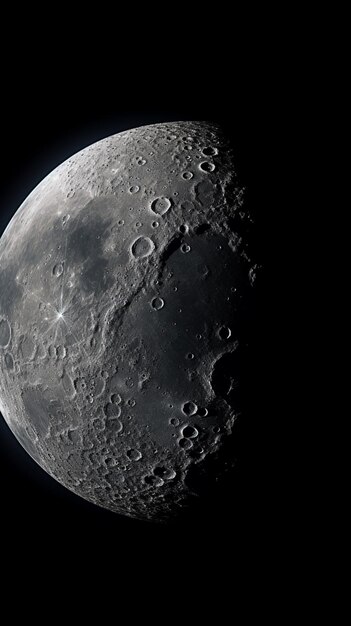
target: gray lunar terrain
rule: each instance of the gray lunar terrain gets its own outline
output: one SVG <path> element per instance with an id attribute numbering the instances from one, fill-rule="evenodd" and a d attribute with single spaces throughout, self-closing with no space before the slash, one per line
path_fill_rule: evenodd
<path id="1" fill-rule="evenodd" d="M 0 409 L 13 433 L 31 456 L 46 472 L 79 496 L 118 513 L 144 519 L 161 520 L 174 517 L 197 493 L 195 476 L 202 474 L 206 482 L 208 472 L 222 472 L 221 465 L 209 461 L 218 459 L 240 410 L 235 401 L 235 388 L 240 382 L 240 368 L 233 377 L 223 365 L 234 360 L 241 341 L 238 321 L 253 281 L 254 268 L 245 242 L 235 226 L 249 220 L 230 148 L 217 125 L 201 122 L 181 122 L 145 126 L 114 135 L 89 146 L 56 168 L 35 188 L 16 213 L 0 241 Z"/>

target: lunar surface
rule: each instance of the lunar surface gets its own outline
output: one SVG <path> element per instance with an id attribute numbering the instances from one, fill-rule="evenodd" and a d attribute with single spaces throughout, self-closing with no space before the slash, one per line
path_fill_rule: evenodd
<path id="1" fill-rule="evenodd" d="M 161 520 L 172 518 L 200 496 L 197 484 L 219 478 L 224 470 L 221 455 L 240 411 L 236 393 L 241 381 L 237 358 L 241 348 L 240 322 L 254 282 L 255 270 L 243 232 L 250 221 L 229 143 L 215 124 L 200 122 L 180 122 L 145 126 L 114 135 L 89 146 L 60 165 L 35 188 L 16 213 L 0 241 L 0 410 L 13 433 L 32 458 L 50 475 L 79 496 L 115 512 L 142 519 Z"/>

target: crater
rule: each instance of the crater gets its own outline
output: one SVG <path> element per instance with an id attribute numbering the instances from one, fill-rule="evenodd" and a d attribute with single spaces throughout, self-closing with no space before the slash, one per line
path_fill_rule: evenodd
<path id="1" fill-rule="evenodd" d="M 153 309 L 158 311 L 164 307 L 164 301 L 163 299 L 159 297 L 155 297 L 151 302 L 151 305 Z"/>
<path id="2" fill-rule="evenodd" d="M 223 340 L 226 340 L 230 338 L 232 333 L 230 328 L 225 326 L 223 326 L 219 328 L 218 333 L 219 338 Z"/>
<path id="3" fill-rule="evenodd" d="M 180 447 L 185 450 L 189 450 L 193 445 L 191 440 L 186 438 L 181 438 L 178 442 Z"/>
<path id="4" fill-rule="evenodd" d="M 159 477 L 163 479 L 164 480 L 171 480 L 175 478 L 176 474 L 176 473 L 173 469 L 165 467 L 160 466 L 156 466 L 153 471 L 154 475 Z"/>
<path id="5" fill-rule="evenodd" d="M 198 435 L 198 429 L 192 426 L 187 425 L 183 427 L 182 432 L 182 436 L 185 438 L 189 439 L 196 438 Z"/>
<path id="6" fill-rule="evenodd" d="M 106 405 L 105 410 L 106 416 L 110 418 L 118 418 L 121 414 L 121 407 L 117 404 L 112 404 L 110 403 Z"/>
<path id="7" fill-rule="evenodd" d="M 134 257 L 138 259 L 147 257 L 152 253 L 155 248 L 155 244 L 151 239 L 147 237 L 141 236 L 134 241 L 131 247 L 131 252 Z"/>
<path id="8" fill-rule="evenodd" d="M 158 476 L 153 475 L 149 475 L 144 477 L 144 482 L 148 485 L 158 487 L 163 485 L 164 483 L 164 481 Z"/>
<path id="9" fill-rule="evenodd" d="M 152 201 L 151 206 L 152 211 L 158 215 L 163 215 L 170 209 L 171 205 L 171 201 L 168 197 L 160 196 Z"/>
<path id="10" fill-rule="evenodd" d="M 200 162 L 199 168 L 203 171 L 207 173 L 213 172 L 215 170 L 215 166 L 213 163 L 206 161 L 201 163 Z"/>
<path id="11" fill-rule="evenodd" d="M 117 404 L 117 405 L 121 403 L 122 399 L 120 394 L 119 393 L 115 393 L 111 395 L 111 401 L 113 404 Z"/>
<path id="12" fill-rule="evenodd" d="M 62 263 L 58 263 L 60 264 L 55 265 L 53 269 L 53 274 L 55 277 L 59 277 L 63 274 L 64 268 L 64 267 Z"/>
<path id="13" fill-rule="evenodd" d="M 117 434 L 121 432 L 123 428 L 123 425 L 121 421 L 117 418 L 111 418 L 107 420 L 106 425 L 110 431 L 112 431 L 116 433 Z"/>
<path id="14" fill-rule="evenodd" d="M 182 410 L 185 415 L 190 416 L 195 415 L 195 412 L 196 414 L 198 408 L 196 404 L 194 402 L 190 401 L 187 402 L 182 405 Z"/>
<path id="15" fill-rule="evenodd" d="M 205 146 L 202 150 L 202 153 L 206 156 L 213 156 L 218 154 L 218 152 L 217 148 L 210 146 L 206 147 Z"/>
<path id="16" fill-rule="evenodd" d="M 141 459 L 142 457 L 142 455 L 140 451 L 135 449 L 129 449 L 126 454 L 130 460 L 137 461 Z"/>

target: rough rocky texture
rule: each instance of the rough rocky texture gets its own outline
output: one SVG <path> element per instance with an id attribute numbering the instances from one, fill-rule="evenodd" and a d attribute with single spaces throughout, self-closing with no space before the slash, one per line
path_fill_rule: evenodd
<path id="1" fill-rule="evenodd" d="M 147 519 L 164 519 L 175 516 L 190 497 L 196 497 L 198 486 L 223 471 L 220 454 L 240 409 L 235 397 L 240 378 L 237 356 L 241 350 L 240 320 L 255 274 L 242 233 L 243 225 L 250 222 L 235 173 L 231 150 L 215 124 L 181 122 L 141 127 L 104 139 L 73 156 L 45 178 L 23 203 L 0 240 L 0 407 L 8 425 L 29 454 L 52 476 L 80 496 L 119 513 Z"/>

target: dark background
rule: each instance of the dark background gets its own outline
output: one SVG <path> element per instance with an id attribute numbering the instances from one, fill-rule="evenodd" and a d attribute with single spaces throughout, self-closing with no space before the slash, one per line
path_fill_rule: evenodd
<path id="1" fill-rule="evenodd" d="M 245 58 L 239 60 L 228 52 L 226 63 L 217 63 L 215 54 L 212 65 L 193 67 L 180 64 L 181 71 L 174 73 L 153 64 L 152 76 L 142 68 L 121 74 L 117 65 L 104 71 L 98 68 L 90 74 L 87 68 L 83 76 L 69 74 L 65 63 L 48 77 L 39 59 L 20 71 L 9 69 L 2 107 L 1 151 L 4 157 L 1 170 L 0 203 L 0 232 L 32 189 L 54 168 L 73 153 L 106 136 L 136 126 L 166 121 L 207 119 L 221 122 L 234 142 L 240 179 L 247 189 L 247 201 L 256 220 L 255 247 L 257 259 L 264 267 L 258 278 L 256 314 L 252 338 L 251 365 L 246 387 L 245 417 L 236 428 L 238 462 L 235 474 L 186 522 L 165 526 L 126 519 L 98 508 L 72 494 L 48 476 L 24 451 L 1 418 L 0 423 L 0 484 L 3 537 L 22 554 L 29 552 L 37 559 L 80 561 L 84 556 L 115 563 L 116 576 L 121 562 L 132 570 L 158 563 L 160 578 L 164 569 L 187 565 L 191 569 L 199 569 L 210 559 L 222 559 L 224 568 L 228 560 L 235 569 L 242 560 L 248 565 L 260 553 L 269 559 L 269 555 L 287 540 L 285 523 L 289 513 L 289 490 L 283 471 L 287 439 L 286 424 L 289 399 L 283 396 L 284 375 L 280 358 L 286 332 L 281 316 L 284 307 L 280 289 L 284 276 L 281 260 L 285 229 L 283 218 L 287 192 L 282 190 L 285 164 L 282 148 L 292 130 L 286 104 L 289 94 L 283 89 L 280 72 L 256 58 L 248 67 Z"/>

